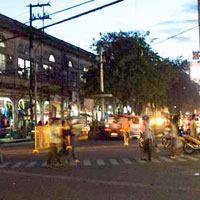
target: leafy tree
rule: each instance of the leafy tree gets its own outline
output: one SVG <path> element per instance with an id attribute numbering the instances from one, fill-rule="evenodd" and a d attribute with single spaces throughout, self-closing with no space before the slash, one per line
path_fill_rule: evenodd
<path id="1" fill-rule="evenodd" d="M 106 93 L 112 93 L 114 97 L 114 101 L 113 104 L 118 105 L 122 108 L 124 106 L 130 104 L 136 113 L 136 114 L 140 114 L 145 106 L 150 102 L 152 106 L 155 109 L 167 106 L 173 108 L 175 103 L 181 109 L 186 109 L 187 107 L 191 109 L 196 106 L 199 99 L 198 91 L 195 84 L 191 82 L 187 74 L 188 66 L 188 62 L 179 60 L 171 61 L 168 59 L 163 59 L 155 53 L 152 50 L 145 40 L 145 36 L 135 32 L 120 32 L 118 33 L 109 33 L 102 35 L 100 40 L 94 42 L 93 46 L 99 55 L 100 46 L 103 50 L 104 64 L 104 84 Z M 86 78 L 86 82 L 83 87 L 87 94 L 93 94 L 100 93 L 99 70 L 97 66 L 93 66 L 84 76 Z M 193 97 L 188 98 L 187 96 L 192 92 Z"/>

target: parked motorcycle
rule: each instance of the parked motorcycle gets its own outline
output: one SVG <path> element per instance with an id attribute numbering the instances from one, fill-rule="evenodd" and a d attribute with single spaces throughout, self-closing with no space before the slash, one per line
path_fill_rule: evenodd
<path id="1" fill-rule="evenodd" d="M 198 138 L 193 137 L 189 135 L 183 135 L 184 140 L 185 140 L 183 148 L 186 153 L 190 154 L 197 150 L 200 150 L 200 140 L 199 136 Z"/>

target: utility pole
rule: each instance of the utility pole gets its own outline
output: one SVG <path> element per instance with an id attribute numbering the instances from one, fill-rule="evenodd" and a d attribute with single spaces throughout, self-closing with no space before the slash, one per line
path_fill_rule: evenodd
<path id="1" fill-rule="evenodd" d="M 200 0 L 196 0 L 198 1 L 198 19 L 199 33 L 199 51 L 200 49 Z"/>
<path id="2" fill-rule="evenodd" d="M 35 122 L 35 126 L 37 123 L 37 70 L 37 66 L 34 62 L 33 47 L 33 30 L 32 22 L 36 20 L 43 20 L 43 27 L 44 25 L 44 21 L 45 19 L 49 19 L 49 15 L 46 15 L 44 11 L 44 7 L 46 6 L 50 6 L 50 4 L 49 3 L 45 4 L 39 4 L 39 3 L 35 5 L 30 4 L 28 7 L 30 8 L 30 26 L 29 43 L 29 50 L 30 68 L 30 86 L 29 90 L 30 106 L 30 114 L 31 114 L 30 118 L 31 120 L 31 124 L 33 124 L 33 100 L 34 98 L 35 108 L 34 106 Z M 43 9 L 43 16 L 40 16 L 38 13 L 37 18 L 34 14 L 33 16 L 32 9 L 35 7 L 42 7 Z"/>
<path id="3" fill-rule="evenodd" d="M 104 83 L 103 68 L 103 57 L 102 52 L 102 48 L 100 45 L 99 49 L 100 55 L 100 86 L 101 94 L 103 94 L 104 94 Z M 104 100 L 104 96 L 102 95 L 101 98 L 101 120 L 104 120 L 105 116 L 105 109 Z"/>

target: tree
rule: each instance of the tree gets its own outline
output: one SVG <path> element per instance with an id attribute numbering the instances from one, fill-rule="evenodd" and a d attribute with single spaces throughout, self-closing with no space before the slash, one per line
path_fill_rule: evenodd
<path id="1" fill-rule="evenodd" d="M 137 32 L 121 32 L 117 33 L 108 33 L 101 36 L 100 40 L 94 42 L 93 46 L 99 54 L 99 47 L 103 48 L 104 66 L 104 81 L 106 93 L 112 93 L 116 104 L 120 107 L 131 105 L 136 114 L 141 114 L 142 110 L 149 102 L 155 110 L 166 106 L 173 107 L 174 101 L 181 108 L 186 107 L 186 106 L 181 98 L 187 98 L 178 92 L 182 92 L 180 84 L 187 88 L 187 93 L 184 93 L 185 96 L 189 91 L 193 91 L 194 97 L 187 100 L 186 104 L 195 106 L 198 99 L 196 86 L 190 81 L 188 76 L 186 73 L 188 68 L 187 61 L 183 61 L 179 60 L 173 61 L 161 58 L 158 54 L 154 53 L 145 40 L 145 36 Z M 92 94 L 99 93 L 99 71 L 97 67 L 93 66 L 84 76 L 86 78 L 86 82 L 84 88 L 87 94 Z M 176 88 L 176 92 L 174 92 L 173 88 Z"/>

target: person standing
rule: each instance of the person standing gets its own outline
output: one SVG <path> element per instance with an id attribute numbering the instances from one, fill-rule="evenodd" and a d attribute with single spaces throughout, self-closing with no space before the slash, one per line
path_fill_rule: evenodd
<path id="1" fill-rule="evenodd" d="M 192 116 L 192 118 L 190 122 L 190 135 L 193 137 L 197 137 L 197 129 L 196 125 L 195 118 L 196 117 L 194 113 Z"/>
<path id="2" fill-rule="evenodd" d="M 69 120 L 68 124 L 69 126 L 67 127 L 65 126 L 65 122 L 63 122 L 63 142 L 64 140 L 63 144 L 63 148 L 62 149 L 63 153 L 67 158 L 66 163 L 69 164 L 70 164 L 71 161 L 70 160 L 68 156 L 69 156 L 69 151 L 71 151 L 72 156 L 74 163 L 78 164 L 80 162 L 77 158 L 76 154 L 75 153 L 75 145 L 74 132 L 73 134 L 74 130 L 74 129 L 72 121 Z"/>
<path id="3" fill-rule="evenodd" d="M 154 140 L 154 134 L 152 129 L 150 125 L 150 120 L 148 116 L 146 116 L 143 118 L 144 122 L 144 130 L 142 134 L 143 142 L 144 140 L 143 145 L 143 147 L 141 159 L 143 160 L 147 160 L 146 155 L 147 154 L 149 162 L 151 159 L 152 151 L 152 147 Z"/>
<path id="4" fill-rule="evenodd" d="M 127 146 L 129 145 L 130 129 L 130 120 L 132 119 L 128 119 L 128 121 L 124 121 L 122 124 L 122 130 L 124 137 L 124 145 Z"/>

